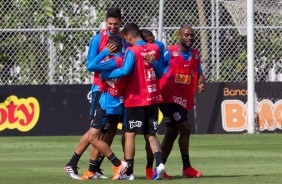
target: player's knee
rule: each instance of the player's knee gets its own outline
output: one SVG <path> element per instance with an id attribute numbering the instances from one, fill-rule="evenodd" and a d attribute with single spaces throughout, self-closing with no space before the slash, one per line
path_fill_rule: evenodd
<path id="1" fill-rule="evenodd" d="M 89 138 L 88 136 L 89 141 L 91 144 L 95 143 L 95 141 L 99 140 L 99 139 L 101 135 L 98 129 L 92 128 L 91 129 L 89 133 Z"/>
<path id="2" fill-rule="evenodd" d="M 179 137 L 185 137 L 190 136 L 190 132 L 191 132 L 190 128 L 185 128 L 187 129 L 181 129 L 183 130 L 179 131 Z"/>

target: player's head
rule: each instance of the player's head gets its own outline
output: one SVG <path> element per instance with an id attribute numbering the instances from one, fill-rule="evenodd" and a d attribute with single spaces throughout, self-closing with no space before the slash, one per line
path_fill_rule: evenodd
<path id="1" fill-rule="evenodd" d="M 108 44 L 112 44 L 116 46 L 116 51 L 115 49 L 114 53 L 118 53 L 122 51 L 123 46 L 122 39 L 118 34 L 114 34 L 116 35 L 112 35 L 108 37 Z"/>
<path id="2" fill-rule="evenodd" d="M 141 36 L 142 34 L 140 30 L 138 25 L 134 23 L 129 23 L 125 25 L 123 29 L 124 38 L 127 43 L 131 45 L 133 45 L 134 44 L 136 39 L 138 38 L 138 39 L 140 38 L 141 40 Z"/>
<path id="3" fill-rule="evenodd" d="M 192 27 L 187 25 L 183 25 L 185 26 L 181 26 L 179 30 L 178 36 L 179 42 L 183 48 L 190 49 L 193 45 L 195 41 L 195 36 L 194 31 Z"/>
<path id="4" fill-rule="evenodd" d="M 148 43 L 154 43 L 155 41 L 155 37 L 151 31 L 147 29 L 141 29 L 142 35 L 142 37 L 144 40 L 145 41 Z"/>
<path id="5" fill-rule="evenodd" d="M 121 13 L 120 9 L 116 8 L 110 8 L 107 10 L 106 17 L 106 22 L 108 31 L 109 31 L 113 34 L 115 34 L 119 32 L 119 29 L 121 25 Z"/>

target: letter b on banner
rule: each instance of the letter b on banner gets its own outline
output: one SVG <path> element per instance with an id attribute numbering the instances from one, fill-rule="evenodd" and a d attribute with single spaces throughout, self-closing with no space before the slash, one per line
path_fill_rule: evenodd
<path id="1" fill-rule="evenodd" d="M 239 131 L 237 132 L 243 131 L 246 129 L 245 104 L 240 101 L 236 100 L 226 100 L 221 104 L 222 114 L 222 121 L 223 129 L 226 131 Z"/>

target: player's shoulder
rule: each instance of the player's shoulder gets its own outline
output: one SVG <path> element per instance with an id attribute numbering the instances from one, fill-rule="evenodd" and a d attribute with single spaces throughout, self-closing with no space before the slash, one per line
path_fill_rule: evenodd
<path id="1" fill-rule="evenodd" d="M 171 45 L 167 47 L 167 50 L 173 51 L 178 50 L 178 45 L 176 44 L 172 45 Z"/>
<path id="2" fill-rule="evenodd" d="M 193 53 L 200 55 L 200 51 L 194 48 L 191 48 Z"/>
<path id="3" fill-rule="evenodd" d="M 99 37 L 99 40 L 101 36 L 105 35 L 109 34 L 108 33 L 107 29 L 103 30 L 100 30 L 95 33 L 92 38 L 93 39 L 98 39 Z"/>
<path id="4" fill-rule="evenodd" d="M 99 34 L 103 36 L 106 35 L 108 35 L 108 30 L 106 29 L 99 31 Z"/>
<path id="5" fill-rule="evenodd" d="M 100 32 L 95 32 L 97 33 L 93 35 L 91 39 L 91 41 L 98 40 L 96 41 L 100 40 Z"/>
<path id="6" fill-rule="evenodd" d="M 158 40 L 155 40 L 155 43 L 160 46 L 163 47 L 164 47 L 164 43 Z"/>

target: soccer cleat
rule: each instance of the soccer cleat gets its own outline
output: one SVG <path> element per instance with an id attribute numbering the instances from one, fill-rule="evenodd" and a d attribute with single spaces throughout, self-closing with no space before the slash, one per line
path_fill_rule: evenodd
<path id="1" fill-rule="evenodd" d="M 70 178 L 80 180 L 80 178 L 78 174 L 78 170 L 77 172 L 78 167 L 76 166 L 67 165 L 64 167 L 64 171 L 69 174 Z"/>
<path id="2" fill-rule="evenodd" d="M 117 166 L 113 166 L 114 174 L 113 178 L 111 179 L 114 180 L 119 180 L 121 177 L 126 171 L 128 167 L 128 166 L 127 162 L 123 161 L 122 160 L 120 165 L 116 167 Z"/>
<path id="3" fill-rule="evenodd" d="M 160 164 L 159 166 L 154 169 L 154 172 L 152 178 L 154 180 L 162 180 L 163 179 L 163 175 L 165 171 L 165 167 L 164 164 Z"/>
<path id="4" fill-rule="evenodd" d="M 191 177 L 192 178 L 197 177 L 197 178 L 201 176 L 202 174 L 203 173 L 196 170 L 192 167 L 189 167 L 184 170 L 183 171 L 182 175 L 185 177 Z"/>
<path id="5" fill-rule="evenodd" d="M 152 179 L 153 173 L 154 172 L 152 168 L 153 167 L 146 167 L 146 179 Z"/>
<path id="6" fill-rule="evenodd" d="M 108 179 L 108 177 L 104 175 L 101 169 L 99 169 L 96 171 L 96 175 L 98 179 Z"/>
<path id="7" fill-rule="evenodd" d="M 120 178 L 120 180 L 134 180 L 135 178 L 133 174 L 131 174 L 128 176 L 125 172 Z"/>
<path id="8" fill-rule="evenodd" d="M 165 172 L 164 171 L 163 178 L 166 179 L 171 179 L 173 177 L 169 175 Z"/>
<path id="9" fill-rule="evenodd" d="M 80 180 L 88 180 L 93 179 L 97 179 L 97 176 L 95 172 L 92 172 L 87 170 L 86 172 L 85 170 L 83 176 L 79 177 L 82 179 Z"/>

